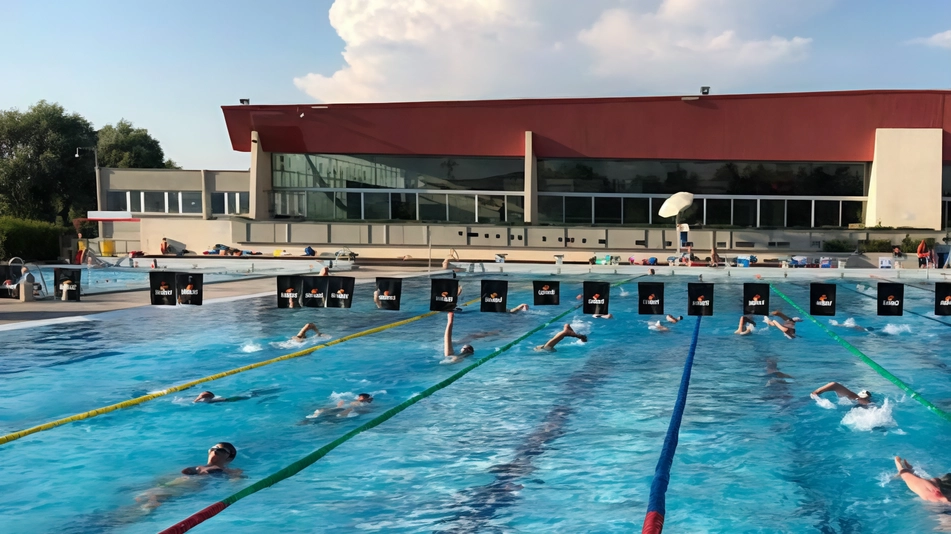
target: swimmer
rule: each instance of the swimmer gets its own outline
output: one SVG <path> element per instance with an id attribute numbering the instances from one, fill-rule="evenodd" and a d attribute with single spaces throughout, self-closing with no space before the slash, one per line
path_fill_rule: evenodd
<path id="1" fill-rule="evenodd" d="M 652 268 L 648 270 L 648 275 L 653 276 L 655 275 L 655 270 Z"/>
<path id="2" fill-rule="evenodd" d="M 474 353 L 474 349 L 472 345 L 468 344 L 463 345 L 458 355 L 455 353 L 452 341 L 452 334 L 454 319 L 454 312 L 448 312 L 447 317 L 447 324 L 444 337 L 444 354 L 447 360 L 451 363 L 455 363 Z"/>
<path id="3" fill-rule="evenodd" d="M 521 311 L 528 311 L 529 309 L 529 305 L 525 303 L 523 303 L 509 310 L 509 313 L 513 313 L 511 314 L 517 313 Z"/>
<path id="4" fill-rule="evenodd" d="M 382 306 L 381 302 L 379 298 L 381 293 L 379 289 L 376 289 L 373 294 L 373 301 L 377 308 L 382 308 Z"/>
<path id="5" fill-rule="evenodd" d="M 777 361 L 775 358 L 768 358 L 766 362 L 766 375 L 775 379 L 788 379 L 795 378 L 778 370 Z"/>
<path id="6" fill-rule="evenodd" d="M 348 417 L 350 413 L 355 410 L 360 414 L 369 412 L 366 410 L 362 410 L 359 408 L 365 408 L 375 399 L 368 393 L 359 393 L 355 399 L 349 403 L 343 400 L 338 401 L 336 405 L 315 410 L 313 414 L 307 417 L 307 419 L 314 419 L 323 416 L 335 415 L 337 417 Z"/>
<path id="7" fill-rule="evenodd" d="M 444 260 L 442 264 L 442 269 L 445 270 L 461 271 L 461 269 L 455 266 L 450 262 L 455 261 L 460 261 L 460 258 L 458 254 L 454 249 L 450 249 L 450 253 Z"/>
<path id="8" fill-rule="evenodd" d="M 269 388 L 250 391 L 248 394 L 229 397 L 224 397 L 216 396 L 212 391 L 202 391 L 193 401 L 193 403 L 211 403 L 234 402 L 252 399 L 253 398 L 281 391 L 281 388 Z"/>
<path id="9" fill-rule="evenodd" d="M 653 331 L 660 332 L 668 332 L 671 330 L 662 324 L 660 320 L 655 323 L 649 323 L 648 328 Z"/>
<path id="10" fill-rule="evenodd" d="M 544 351 L 555 352 L 555 346 L 566 337 L 572 337 L 580 339 L 583 342 L 587 342 L 587 336 L 576 333 L 569 324 L 565 324 L 563 329 L 553 337 L 545 344 L 535 348 L 536 351 Z"/>
<path id="11" fill-rule="evenodd" d="M 318 276 L 329 276 L 329 268 L 325 266 L 324 265 L 318 274 Z"/>
<path id="12" fill-rule="evenodd" d="M 869 332 L 873 331 L 873 329 L 860 326 L 855 323 L 853 319 L 850 318 L 842 323 L 840 323 L 833 321 L 830 323 L 834 326 L 842 328 L 846 328 L 862 332 Z"/>
<path id="13" fill-rule="evenodd" d="M 767 317 L 765 321 L 769 326 L 773 326 L 779 329 L 787 338 L 792 339 L 796 337 L 796 330 L 795 323 L 802 320 L 798 318 L 790 318 L 778 310 L 774 310 L 771 315 L 783 319 L 783 324 L 775 320 L 771 320 Z"/>
<path id="14" fill-rule="evenodd" d="M 299 333 L 291 338 L 294 341 L 302 341 L 306 338 L 309 331 L 313 331 L 316 335 L 320 335 L 320 332 L 314 323 L 306 323 Z"/>
<path id="15" fill-rule="evenodd" d="M 740 318 L 737 330 L 733 334 L 740 335 L 749 335 L 755 331 L 755 320 L 748 316 L 745 315 Z"/>
<path id="16" fill-rule="evenodd" d="M 190 489 L 196 489 L 193 476 L 218 475 L 226 475 L 230 477 L 240 477 L 243 472 L 239 469 L 233 469 L 228 467 L 235 458 L 237 453 L 236 449 L 230 442 L 219 442 L 208 450 L 208 458 L 206 464 L 201 466 L 186 467 L 180 471 L 183 475 L 163 483 L 138 495 L 135 499 L 140 505 L 141 511 L 150 512 L 171 498 L 180 496 Z"/>
<path id="17" fill-rule="evenodd" d="M 680 316 L 676 317 L 676 318 L 669 314 L 667 314 L 665 318 L 667 322 L 675 324 L 678 322 L 683 320 L 683 316 Z"/>
<path id="18" fill-rule="evenodd" d="M 609 314 L 592 314 L 592 318 L 611 319 L 615 318 L 612 314 L 608 313 Z"/>
<path id="19" fill-rule="evenodd" d="M 897 456 L 894 458 L 896 467 L 898 470 L 898 477 L 904 481 L 907 487 L 925 501 L 947 503 L 951 502 L 951 473 L 948 473 L 939 478 L 923 479 L 915 473 L 913 467 L 905 460 Z"/>
<path id="20" fill-rule="evenodd" d="M 830 391 L 834 391 L 838 397 L 845 397 L 855 402 L 860 406 L 866 406 L 873 403 L 872 394 L 867 390 L 863 390 L 856 394 L 844 386 L 836 382 L 831 382 L 813 391 L 810 396 L 817 400 L 821 394 Z"/>

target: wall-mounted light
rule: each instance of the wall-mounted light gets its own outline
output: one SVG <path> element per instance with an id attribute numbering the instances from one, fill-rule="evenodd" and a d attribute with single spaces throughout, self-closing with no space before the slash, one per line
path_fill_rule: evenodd
<path id="1" fill-rule="evenodd" d="M 701 94 L 704 95 L 709 95 L 710 91 L 710 87 L 708 86 L 702 86 L 701 89 Z"/>
<path id="2" fill-rule="evenodd" d="M 248 105 L 250 104 L 250 100 L 248 99 L 240 99 L 239 101 L 241 105 Z"/>

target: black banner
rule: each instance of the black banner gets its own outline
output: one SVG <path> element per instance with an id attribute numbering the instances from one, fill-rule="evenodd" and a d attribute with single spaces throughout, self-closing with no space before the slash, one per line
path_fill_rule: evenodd
<path id="1" fill-rule="evenodd" d="M 80 292 L 82 272 L 80 269 L 56 268 L 54 271 L 54 295 L 56 299 L 70 301 L 80 301 Z"/>
<path id="2" fill-rule="evenodd" d="M 710 283 L 688 283 L 688 316 L 712 316 L 714 305 L 714 284 Z"/>
<path id="3" fill-rule="evenodd" d="M 402 278 L 376 278 L 376 289 L 374 295 L 374 301 L 378 308 L 389 310 L 400 310 Z"/>
<path id="4" fill-rule="evenodd" d="M 301 276 L 277 276 L 277 287 L 276 291 L 278 308 L 297 308 L 301 307 L 301 294 L 303 291 L 302 286 L 303 282 Z"/>
<path id="5" fill-rule="evenodd" d="M 177 300 L 179 304 L 186 305 L 202 305 L 203 287 L 203 274 L 176 273 L 176 282 Z"/>
<path id="6" fill-rule="evenodd" d="M 2 286 L 13 286 L 17 281 L 17 277 L 13 276 L 14 269 L 8 265 L 0 265 L 0 281 Z M 14 298 L 14 289 L 6 287 L 0 287 L 0 298 Z"/>
<path id="7" fill-rule="evenodd" d="M 951 283 L 945 282 L 939 282 L 935 284 L 935 300 L 934 313 L 938 316 L 946 316 L 951 315 Z"/>
<path id="8" fill-rule="evenodd" d="M 664 315 L 664 284 L 653 282 L 640 282 L 638 285 L 638 296 L 639 302 L 638 309 L 638 313 L 642 315 Z"/>
<path id="9" fill-rule="evenodd" d="M 898 283 L 878 283 L 878 316 L 899 316 L 903 315 L 903 294 L 904 284 Z"/>
<path id="10" fill-rule="evenodd" d="M 326 303 L 326 307 L 333 308 L 351 308 L 355 279 L 352 277 L 328 276 L 327 293 L 328 297 Z"/>
<path id="11" fill-rule="evenodd" d="M 488 312 L 504 313 L 508 312 L 507 305 L 508 282 L 503 280 L 481 280 L 481 312 Z"/>
<path id="12" fill-rule="evenodd" d="M 457 279 L 432 279 L 430 307 L 430 311 L 453 311 L 457 306 L 457 301 L 459 282 Z"/>
<path id="13" fill-rule="evenodd" d="M 761 283 L 744 283 L 743 299 L 743 313 L 746 315 L 759 315 L 768 316 L 770 312 L 769 309 L 769 284 Z"/>
<path id="14" fill-rule="evenodd" d="M 325 276 L 305 276 L 301 277 L 297 287 L 300 287 L 300 297 L 297 302 L 299 306 L 315 308 L 321 308 L 327 306 L 327 299 L 329 291 L 329 277 Z"/>
<path id="15" fill-rule="evenodd" d="M 179 273 L 164 271 L 152 271 L 149 273 L 150 285 L 150 296 L 152 305 L 165 305 L 172 306 L 176 305 L 176 277 Z"/>
<path id="16" fill-rule="evenodd" d="M 534 305 L 538 306 L 545 305 L 558 305 L 560 302 L 560 281 L 533 281 Z"/>
<path id="17" fill-rule="evenodd" d="M 836 315 L 836 285 L 827 283 L 811 283 L 810 288 L 810 314 L 816 316 L 832 316 Z"/>
<path id="18" fill-rule="evenodd" d="M 599 314 L 604 315 L 609 313 L 610 288 L 610 284 L 606 282 L 593 282 L 585 281 L 583 284 L 583 314 Z"/>

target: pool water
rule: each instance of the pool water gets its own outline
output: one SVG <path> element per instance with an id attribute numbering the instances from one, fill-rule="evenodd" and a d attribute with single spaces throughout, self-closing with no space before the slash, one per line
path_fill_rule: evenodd
<path id="1" fill-rule="evenodd" d="M 613 320 L 593 319 L 576 311 L 383 424 L 352 439 L 294 477 L 244 499 L 198 527 L 193 532 L 632 532 L 642 526 L 651 481 L 674 403 L 696 318 L 689 317 L 666 333 L 649 331 L 648 317 L 636 315 L 636 281 L 612 289 Z M 928 532 L 940 526 L 945 510 L 920 501 L 896 479 L 892 456 L 901 455 L 934 477 L 950 470 L 948 423 L 924 409 L 809 322 L 800 323 L 795 341 L 761 327 L 751 336 L 733 336 L 741 309 L 741 281 L 716 279 L 716 315 L 702 319 L 691 385 L 667 497 L 666 532 Z M 460 365 L 440 365 L 445 318 L 440 315 L 320 350 L 308 356 L 241 373 L 131 408 L 34 434 L 0 447 L 0 522 L 8 532 L 156 532 L 274 472 L 459 370 Z M 389 312 L 373 308 L 368 286 L 357 285 L 354 309 L 277 310 L 271 297 L 194 307 L 144 308 L 100 315 L 95 321 L 0 333 L 0 344 L 22 348 L 0 359 L 0 428 L 5 433 L 295 350 L 285 340 L 310 320 L 333 338 L 426 312 L 429 280 L 405 280 L 403 311 Z M 874 300 L 859 293 L 855 281 L 839 280 L 839 315 L 832 320 L 876 328 L 871 334 L 834 326 L 835 331 L 941 408 L 951 410 L 951 358 L 940 348 L 951 332 L 946 324 L 907 314 L 912 311 L 931 316 L 933 294 L 907 285 L 905 317 L 875 317 Z M 456 315 L 455 344 L 470 341 L 480 358 L 574 305 L 583 277 L 561 275 L 564 304 L 512 315 L 465 311 Z M 244 470 L 246 480 L 207 479 L 189 493 L 145 514 L 133 498 L 186 466 L 202 464 L 211 444 L 230 441 L 239 451 L 233 466 Z M 808 393 L 832 379 L 887 399 L 875 410 L 816 403 Z M 300 424 L 315 409 L 362 392 L 374 393 L 373 413 L 312 424 Z M 588 344 L 569 338 L 553 353 L 535 352 L 565 321 L 590 337 Z M 657 277 L 667 283 L 668 312 L 681 313 L 688 277 Z M 192 404 L 202 386 L 226 397 L 256 390 L 260 395 L 239 403 Z M 509 306 L 530 301 L 532 276 L 510 276 Z M 798 304 L 808 302 L 808 283 L 777 283 Z M 779 380 L 767 375 L 768 362 L 794 378 Z M 478 279 L 465 280 L 463 300 L 475 296 Z M 792 312 L 774 293 L 771 306 Z"/>

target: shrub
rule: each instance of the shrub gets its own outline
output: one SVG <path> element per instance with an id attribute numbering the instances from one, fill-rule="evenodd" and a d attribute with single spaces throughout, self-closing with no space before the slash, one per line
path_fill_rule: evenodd
<path id="1" fill-rule="evenodd" d="M 68 229 L 47 222 L 19 219 L 12 217 L 0 217 L 0 258 L 9 259 L 13 257 L 20 257 L 26 261 L 47 260 L 55 260 L 59 254 L 59 239 Z"/>
<path id="2" fill-rule="evenodd" d="M 883 239 L 878 240 L 869 240 L 862 243 L 860 247 L 863 252 L 892 252 L 893 246 L 891 240 Z"/>
<path id="3" fill-rule="evenodd" d="M 921 240 L 912 238 L 907 234 L 900 244 L 901 251 L 905 253 L 916 253 Z M 929 251 L 934 247 L 935 242 L 935 238 L 928 238 L 924 240 Z"/>
<path id="4" fill-rule="evenodd" d="M 822 242 L 822 252 L 852 252 L 856 250 L 856 244 L 852 241 L 841 239 L 833 239 Z"/>

